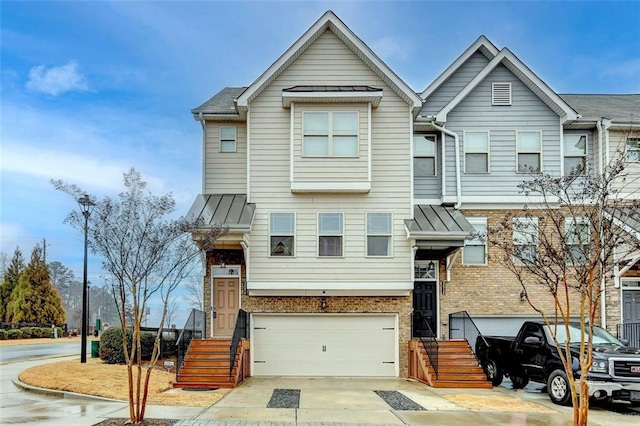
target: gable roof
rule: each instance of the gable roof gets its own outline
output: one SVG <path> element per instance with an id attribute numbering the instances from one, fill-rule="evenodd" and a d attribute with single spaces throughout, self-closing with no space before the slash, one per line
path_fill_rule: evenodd
<path id="1" fill-rule="evenodd" d="M 462 66 L 472 55 L 478 51 L 484 55 L 487 59 L 491 60 L 499 53 L 499 49 L 483 35 L 482 35 L 470 46 L 435 80 L 420 94 L 421 98 L 425 100 Z"/>
<path id="2" fill-rule="evenodd" d="M 398 95 L 415 109 L 421 108 L 423 100 L 401 79 L 360 39 L 331 11 L 327 11 L 286 51 L 255 81 L 237 98 L 237 105 L 239 109 L 247 109 L 249 103 L 254 99 L 276 78 L 308 48 L 319 37 L 327 30 L 331 31 L 386 83 Z"/>
<path id="3" fill-rule="evenodd" d="M 576 120 L 579 116 L 577 112 L 523 63 L 507 48 L 503 48 L 482 70 L 436 115 L 436 121 L 444 123 L 447 119 L 447 114 L 453 109 L 473 91 L 498 65 L 502 64 L 508 69 L 546 104 L 555 112 L 566 121 Z"/>
<path id="4" fill-rule="evenodd" d="M 581 120 L 588 121 L 597 121 L 604 118 L 609 119 L 618 124 L 640 124 L 640 94 L 563 94 L 559 95 L 578 112 L 582 115 Z"/>

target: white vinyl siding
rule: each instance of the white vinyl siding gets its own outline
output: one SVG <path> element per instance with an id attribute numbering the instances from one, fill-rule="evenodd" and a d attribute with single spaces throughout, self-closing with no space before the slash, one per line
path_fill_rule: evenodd
<path id="1" fill-rule="evenodd" d="M 334 256 L 341 257 L 343 256 L 344 236 L 344 213 L 318 213 L 318 256 L 323 257 Z"/>
<path id="2" fill-rule="evenodd" d="M 270 256 L 295 256 L 295 213 L 270 213 Z"/>
<path id="3" fill-rule="evenodd" d="M 423 176 L 437 176 L 436 147 L 436 139 L 435 135 L 417 135 L 413 137 L 414 163 L 414 176 L 422 177 Z"/>
<path id="4" fill-rule="evenodd" d="M 466 131 L 464 134 L 464 163 L 465 173 L 489 173 L 490 151 L 490 137 L 488 131 L 477 132 L 475 131 Z"/>
<path id="5" fill-rule="evenodd" d="M 392 234 L 393 218 L 391 213 L 367 213 L 366 221 L 367 225 L 366 236 L 367 234 L 367 256 L 388 257 L 392 255 Z"/>
<path id="6" fill-rule="evenodd" d="M 564 144 L 564 174 L 567 176 L 577 174 L 585 174 L 587 162 L 587 144 L 588 136 L 585 134 L 582 135 L 578 134 L 566 134 L 563 136 Z"/>
<path id="7" fill-rule="evenodd" d="M 222 153 L 232 153 L 237 151 L 236 127 L 226 126 L 222 126 L 220 129 L 220 140 L 219 151 Z"/>
<path id="8" fill-rule="evenodd" d="M 541 132 L 521 131 L 516 131 L 517 173 L 538 173 L 542 171 L 542 137 Z"/>
<path id="9" fill-rule="evenodd" d="M 533 262 L 537 255 L 538 233 L 538 222 L 537 218 L 513 218 L 513 234 L 514 260 L 516 264 L 523 264 L 526 262 Z"/>
<path id="10" fill-rule="evenodd" d="M 243 194 L 247 192 L 246 180 L 247 174 L 247 164 L 246 123 L 240 123 L 231 128 L 235 128 L 235 151 L 221 153 L 222 133 L 227 132 L 220 129 L 230 127 L 223 126 L 219 123 L 211 122 L 205 122 L 204 169 L 204 185 L 203 192 L 209 194 Z"/>
<path id="11" fill-rule="evenodd" d="M 368 282 L 411 283 L 411 244 L 406 238 L 404 219 L 411 217 L 411 142 L 412 132 L 410 107 L 345 45 L 330 31 L 326 31 L 311 45 L 249 105 L 251 156 L 251 173 L 250 202 L 257 204 L 249 241 L 249 261 L 251 269 L 247 288 L 251 291 L 251 281 L 294 283 L 333 282 Z M 382 88 L 384 93 L 379 105 L 370 115 L 367 104 L 330 104 L 330 111 L 359 112 L 359 158 L 302 158 L 302 111 L 328 111 L 328 104 L 293 104 L 293 111 L 282 107 L 282 90 L 298 85 L 353 85 L 355 80 L 359 84 Z M 383 211 L 393 213 L 393 257 L 381 262 L 379 258 L 366 258 L 365 211 Z M 315 181 L 319 175 L 325 181 L 342 182 L 348 179 L 356 182 L 367 181 L 369 156 L 371 156 L 371 189 L 368 193 L 355 195 L 335 194 L 296 194 L 291 192 L 291 168 L 292 114 L 294 121 L 293 132 L 294 152 L 294 181 Z M 296 211 L 296 238 L 295 257 L 269 257 L 269 212 Z M 344 212 L 344 257 L 318 257 L 317 213 Z M 371 138 L 371 153 L 367 147 Z"/>
<path id="12" fill-rule="evenodd" d="M 465 245 L 463 249 L 463 265 L 487 265 L 487 218 L 468 218 L 469 223 L 474 227 L 475 232 L 479 234 L 472 239 L 465 240 Z"/>

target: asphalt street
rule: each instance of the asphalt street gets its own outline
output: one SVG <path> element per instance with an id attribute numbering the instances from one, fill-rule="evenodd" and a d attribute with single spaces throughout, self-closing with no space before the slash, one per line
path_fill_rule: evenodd
<path id="1" fill-rule="evenodd" d="M 26 361 L 34 359 L 50 357 L 57 357 L 67 355 L 80 355 L 81 344 L 78 342 L 59 343 L 47 343 L 32 345 L 26 345 L 6 346 L 0 347 L 0 364 L 4 363 L 22 361 Z M 90 357 L 90 342 L 88 342 L 87 349 L 87 353 Z"/>

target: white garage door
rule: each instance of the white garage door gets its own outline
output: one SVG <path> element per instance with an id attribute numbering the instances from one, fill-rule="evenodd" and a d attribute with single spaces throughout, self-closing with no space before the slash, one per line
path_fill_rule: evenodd
<path id="1" fill-rule="evenodd" d="M 253 363 L 253 375 L 302 376 L 398 376 L 396 314 L 315 315 L 283 314 L 272 315 L 262 314 L 253 314 L 252 319 L 252 334 L 251 339 Z"/>

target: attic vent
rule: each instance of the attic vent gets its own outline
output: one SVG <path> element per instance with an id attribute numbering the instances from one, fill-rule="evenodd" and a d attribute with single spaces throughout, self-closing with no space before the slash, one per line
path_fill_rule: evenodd
<path id="1" fill-rule="evenodd" d="M 511 105 L 512 102 L 511 97 L 511 83 L 492 83 L 492 105 Z"/>

